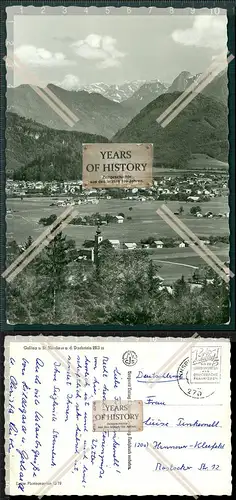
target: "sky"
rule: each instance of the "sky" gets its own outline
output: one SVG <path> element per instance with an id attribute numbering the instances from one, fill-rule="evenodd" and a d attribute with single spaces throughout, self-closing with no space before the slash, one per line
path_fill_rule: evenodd
<path id="1" fill-rule="evenodd" d="M 41 15 L 34 6 L 35 15 L 15 15 L 13 25 L 15 62 L 19 66 L 14 71 L 14 81 L 9 71 L 8 82 L 15 86 L 26 83 L 44 86 L 50 83 L 58 84 L 70 90 L 96 82 L 102 82 L 108 84 L 120 84 L 126 81 L 141 80 L 159 80 L 169 84 L 183 71 L 188 71 L 192 74 L 200 73 L 207 69 L 213 58 L 227 49 L 227 21 L 226 12 L 222 10 L 220 15 L 211 14 L 209 9 L 201 9 L 195 14 L 186 13 L 187 9 L 170 14 L 167 9 L 154 15 L 148 15 L 146 8 L 143 14 L 132 8 L 132 15 L 106 15 L 102 14 L 98 15 Z M 8 20 L 13 15 L 10 6 L 7 10 Z M 8 46 L 9 56 L 12 47 Z"/>

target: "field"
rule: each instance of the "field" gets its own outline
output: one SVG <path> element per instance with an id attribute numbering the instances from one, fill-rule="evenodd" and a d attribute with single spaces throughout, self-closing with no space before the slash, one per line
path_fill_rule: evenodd
<path id="1" fill-rule="evenodd" d="M 158 201 L 141 202 L 129 200 L 101 200 L 98 205 L 81 205 L 76 207 L 80 216 L 96 212 L 113 214 L 124 213 L 125 217 L 130 216 L 132 220 L 125 220 L 123 224 L 110 224 L 101 228 L 103 239 L 117 239 L 123 242 L 138 242 L 143 238 L 151 236 L 158 240 L 166 236 L 179 238 L 175 232 L 155 212 L 164 202 Z M 8 239 L 15 239 L 19 244 L 23 244 L 30 235 L 35 239 L 45 230 L 38 222 L 41 217 L 47 217 L 53 213 L 57 215 L 62 214 L 66 207 L 51 207 L 52 198 L 34 198 L 21 200 L 17 199 L 9 199 L 6 207 L 14 212 L 6 217 Z M 166 281 L 172 281 L 183 275 L 188 276 L 192 274 L 195 268 L 204 263 L 200 257 L 190 248 L 164 249 L 146 250 L 160 266 L 160 274 Z M 207 238 L 211 235 L 224 235 L 229 233 L 228 219 L 218 219 L 196 218 L 189 215 L 189 211 L 192 205 L 191 203 L 169 201 L 165 203 L 174 213 L 182 205 L 184 209 L 184 213 L 181 219 L 196 235 Z M 93 239 L 97 227 L 69 225 L 64 229 L 64 233 L 75 240 L 77 247 L 81 247 L 85 239 Z M 203 212 L 210 211 L 216 213 L 228 211 L 228 197 L 214 199 L 205 203 L 200 203 Z M 228 248 L 226 244 L 212 247 L 213 252 L 223 261 L 228 260 Z"/>

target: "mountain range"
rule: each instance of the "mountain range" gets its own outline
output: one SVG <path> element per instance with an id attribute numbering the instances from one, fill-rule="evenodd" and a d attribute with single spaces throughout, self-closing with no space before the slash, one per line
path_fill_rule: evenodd
<path id="1" fill-rule="evenodd" d="M 228 143 L 227 74 L 225 70 L 207 86 L 201 94 L 196 94 L 194 98 L 168 126 L 163 128 L 155 120 L 197 79 L 188 72 L 182 72 L 169 87 L 158 80 L 141 84 L 137 81 L 138 88 L 131 87 L 133 94 L 127 99 L 117 103 L 101 93 L 88 92 L 84 90 L 69 91 L 53 85 L 48 85 L 48 89 L 80 119 L 71 128 L 28 84 L 6 90 L 8 107 L 6 133 L 7 146 L 6 150 L 7 172 L 15 172 L 14 177 L 40 180 L 80 178 L 82 166 L 81 145 L 85 142 L 151 142 L 154 146 L 154 165 L 182 167 L 194 153 L 205 154 L 227 163 L 228 155 Z"/>
<path id="2" fill-rule="evenodd" d="M 155 121 L 181 94 L 179 92 L 163 94 L 150 103 L 121 130 L 112 138 L 112 142 L 136 143 L 152 143 L 154 147 L 154 166 L 178 168 L 185 167 L 193 154 L 205 154 L 220 161 L 227 162 L 228 158 L 228 144 L 227 107 L 222 103 L 202 95 L 197 95 L 165 129 Z M 53 129 L 33 121 L 8 112 L 7 116 L 6 139 L 7 143 L 6 154 L 7 170 L 9 174 L 14 171 L 14 179 L 37 180 L 60 180 L 81 178 L 82 166 L 82 144 L 110 142 L 107 138 L 103 136 L 72 131 L 65 131 Z"/>
<path id="3" fill-rule="evenodd" d="M 203 153 L 224 162 L 227 162 L 228 156 L 228 111 L 226 106 L 221 102 L 200 94 L 195 97 L 166 127 L 162 127 L 156 120 L 181 94 L 180 92 L 175 92 L 171 94 L 167 93 L 163 94 L 151 102 L 134 117 L 125 128 L 117 133 L 113 138 L 113 142 L 142 143 L 152 143 L 154 147 L 154 166 L 184 167 L 193 153 Z"/>
<path id="4" fill-rule="evenodd" d="M 151 81 L 139 80 L 130 81 L 119 84 L 108 84 L 100 82 L 82 86 L 80 85 L 74 90 L 79 91 L 85 91 L 89 93 L 98 93 L 109 99 L 119 103 L 124 103 L 132 108 L 137 104 L 137 112 L 158 96 L 166 92 L 170 93 L 178 91 L 183 92 L 201 76 L 201 74 L 192 75 L 189 71 L 182 71 L 173 81 L 170 85 L 157 79 Z M 225 70 L 220 73 L 202 92 L 205 95 L 211 96 L 226 103 L 227 97 L 227 71 Z M 61 85 L 57 84 L 57 86 L 64 88 L 62 83 Z"/>
<path id="5" fill-rule="evenodd" d="M 145 83 L 138 88 L 133 94 L 133 95 L 126 100 L 122 102 L 122 106 L 130 108 L 132 111 L 132 115 L 134 116 L 150 102 L 162 94 L 168 92 L 168 87 L 164 84 L 157 80 L 158 81 L 149 82 Z"/>
<path id="6" fill-rule="evenodd" d="M 182 71 L 169 87 L 165 84 L 157 80 L 144 83 L 140 80 L 120 85 L 95 84 L 88 86 L 87 90 L 69 91 L 50 83 L 46 89 L 40 89 L 47 98 L 46 90 L 51 91 L 79 120 L 73 125 L 73 130 L 104 136 L 110 139 L 123 128 L 143 109 L 151 102 L 161 95 L 185 91 L 200 75 L 193 76 L 188 72 Z M 72 130 L 70 126 L 35 92 L 31 86 L 26 84 L 7 89 L 7 96 L 8 110 L 19 115 L 55 129 L 64 130 Z M 227 81 L 227 72 L 224 71 L 205 87 L 201 94 L 212 98 L 227 105 L 228 94 Z"/>
<path id="7" fill-rule="evenodd" d="M 50 83 L 46 89 L 50 91 L 79 119 L 74 125 L 72 129 L 77 131 L 100 135 L 110 138 L 120 129 L 124 127 L 129 122 L 133 115 L 129 107 L 122 107 L 120 103 L 111 100 L 98 93 L 89 93 L 85 91 L 71 91 L 65 90 Z M 25 117 L 52 128 L 62 130 L 72 130 L 71 126 L 59 116 L 45 100 L 36 93 L 30 85 L 25 84 L 14 88 L 7 88 L 7 106 L 8 110 L 21 116 Z M 48 95 L 43 88 L 39 90 L 48 98 Z"/>
<path id="8" fill-rule="evenodd" d="M 145 80 L 133 80 L 135 81 L 130 81 L 119 84 L 107 84 L 102 82 L 94 83 L 88 85 L 80 86 L 79 84 L 77 89 L 73 89 L 79 91 L 83 90 L 89 93 L 98 93 L 102 95 L 107 98 L 116 102 L 121 102 L 127 99 L 132 96 L 135 91 L 139 89 L 145 82 Z M 62 83 L 61 87 L 66 89 Z"/>
<path id="9" fill-rule="evenodd" d="M 156 98 L 165 93 L 182 92 L 186 90 L 200 78 L 201 74 L 192 75 L 186 71 L 182 71 L 174 80 L 170 86 L 167 85 L 159 81 L 147 82 L 140 86 L 139 89 L 134 92 L 132 96 L 125 101 L 122 102 L 122 106 L 127 106 L 131 108 L 133 116 L 136 114 L 148 104 Z M 217 76 L 202 90 L 202 94 L 215 99 L 227 105 L 228 96 L 227 77 L 227 71 L 224 71 Z"/>
<path id="10" fill-rule="evenodd" d="M 217 75 L 209 84 L 205 86 L 201 93 L 206 96 L 211 97 L 227 105 L 228 93 L 228 89 L 227 70 L 224 70 Z M 168 94 L 176 91 L 183 92 L 187 89 L 202 76 L 201 74 L 191 75 L 189 72 L 183 71 L 173 82 L 168 89 Z M 193 93 L 197 91 L 197 86 L 193 91 Z M 202 78 L 201 83 L 207 79 Z"/>

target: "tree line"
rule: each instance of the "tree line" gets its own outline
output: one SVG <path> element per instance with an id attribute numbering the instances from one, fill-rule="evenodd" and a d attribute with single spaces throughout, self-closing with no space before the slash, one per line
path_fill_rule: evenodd
<path id="1" fill-rule="evenodd" d="M 163 286 L 159 275 L 160 267 L 150 259 L 142 249 L 135 252 L 116 252 L 105 239 L 99 246 L 97 265 L 90 261 L 81 259 L 75 245 L 75 241 L 59 233 L 41 252 L 11 283 L 7 284 L 7 316 L 10 323 L 19 324 L 23 323 L 34 324 L 109 324 L 113 325 L 164 324 L 172 325 L 195 324 L 205 325 L 226 323 L 229 318 L 229 290 L 227 284 L 209 268 L 201 268 L 201 286 L 191 291 L 191 284 L 183 277 L 174 282 L 171 293 Z M 15 241 L 8 244 L 7 265 L 14 261 L 22 251 Z M 33 240 L 29 238 L 24 247 L 30 246 Z"/>

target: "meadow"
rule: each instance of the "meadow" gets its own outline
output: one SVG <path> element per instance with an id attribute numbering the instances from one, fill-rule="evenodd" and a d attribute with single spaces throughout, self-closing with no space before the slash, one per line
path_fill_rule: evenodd
<path id="1" fill-rule="evenodd" d="M 152 235 L 157 241 L 165 237 L 178 237 L 172 228 L 156 214 L 156 210 L 163 205 L 164 201 L 152 201 L 142 202 L 131 200 L 124 200 L 115 199 L 111 200 L 100 200 L 99 205 L 82 205 L 74 207 L 80 216 L 91 214 L 96 212 L 113 214 L 124 213 L 125 217 L 124 224 L 111 224 L 101 227 L 103 239 L 116 239 L 122 242 L 137 242 Z M 6 219 L 7 227 L 7 238 L 16 240 L 18 244 L 23 244 L 30 235 L 35 239 L 46 229 L 38 223 L 39 219 L 54 214 L 58 215 L 64 212 L 65 207 L 50 206 L 52 198 L 35 197 L 22 200 L 16 199 L 7 199 L 7 209 L 12 209 L 12 214 L 7 215 Z M 160 265 L 160 276 L 169 281 L 176 279 L 183 274 L 187 277 L 200 265 L 204 264 L 201 258 L 190 248 L 170 248 L 164 249 L 147 250 L 152 258 Z M 190 203 L 169 201 L 164 203 L 175 213 L 182 204 L 184 213 L 181 219 L 197 236 L 207 238 L 211 235 L 224 235 L 229 233 L 229 222 L 227 218 L 221 219 L 196 218 L 189 215 L 189 210 L 194 205 Z M 88 226 L 68 225 L 63 231 L 67 236 L 75 240 L 77 247 L 81 247 L 85 239 L 93 239 L 96 231 L 96 226 Z M 216 213 L 228 211 L 228 197 L 220 197 L 204 203 L 198 203 L 201 207 L 203 213 L 209 211 Z M 211 248 L 222 261 L 228 260 L 228 245 L 219 245 Z M 133 219 L 127 220 L 127 216 Z"/>

